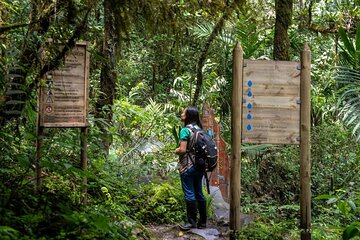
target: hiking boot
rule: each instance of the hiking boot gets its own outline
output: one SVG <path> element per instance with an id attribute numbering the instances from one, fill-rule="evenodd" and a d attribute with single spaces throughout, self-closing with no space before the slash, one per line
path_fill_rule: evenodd
<path id="1" fill-rule="evenodd" d="M 206 201 L 198 201 L 197 203 L 200 216 L 200 218 L 197 224 L 197 228 L 202 229 L 207 227 L 206 222 L 207 224 L 207 216 Z"/>
<path id="2" fill-rule="evenodd" d="M 187 218 L 187 222 L 184 224 L 179 226 L 181 230 L 186 231 L 190 230 L 192 228 L 196 228 L 196 220 L 197 210 L 196 201 L 192 201 L 190 202 L 186 202 Z"/>

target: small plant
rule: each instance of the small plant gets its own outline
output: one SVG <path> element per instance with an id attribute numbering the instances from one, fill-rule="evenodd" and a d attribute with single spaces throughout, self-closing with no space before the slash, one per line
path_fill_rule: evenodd
<path id="1" fill-rule="evenodd" d="M 360 193 L 357 191 L 354 192 L 354 189 L 351 185 L 349 189 L 341 189 L 337 190 L 335 195 L 321 195 L 314 198 L 317 200 L 326 200 L 326 204 L 330 206 L 334 209 L 336 214 L 340 219 L 342 226 L 343 231 L 342 236 L 344 240 L 352 239 L 352 238 L 360 236 L 360 223 L 358 220 L 360 216 Z"/>

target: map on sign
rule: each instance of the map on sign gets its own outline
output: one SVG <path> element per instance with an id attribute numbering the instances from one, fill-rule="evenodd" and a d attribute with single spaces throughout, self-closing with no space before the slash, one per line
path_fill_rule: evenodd
<path id="1" fill-rule="evenodd" d="M 300 124 L 300 64 L 296 62 L 280 61 L 244 60 L 243 77 L 243 90 L 242 97 L 243 101 L 242 124 L 242 143 L 255 143 L 259 144 L 263 143 L 280 144 L 300 144 L 300 132 L 299 128 Z"/>
<path id="2" fill-rule="evenodd" d="M 87 123 L 88 82 L 89 62 L 89 54 L 87 51 L 87 43 L 79 43 L 65 57 L 64 65 L 59 69 L 49 72 L 44 76 L 46 83 L 40 90 L 40 125 L 44 127 L 85 127 Z"/>

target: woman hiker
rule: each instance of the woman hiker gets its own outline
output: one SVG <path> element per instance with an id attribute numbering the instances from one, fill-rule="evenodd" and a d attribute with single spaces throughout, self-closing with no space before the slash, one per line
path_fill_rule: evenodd
<path id="1" fill-rule="evenodd" d="M 195 160 L 195 153 L 193 149 L 193 142 L 191 137 L 193 133 L 191 129 L 193 128 L 197 129 L 201 129 L 202 125 L 200 121 L 198 109 L 195 107 L 189 106 L 182 111 L 181 120 L 184 124 L 184 126 L 180 131 L 180 142 L 179 146 L 174 152 L 179 155 L 179 162 L 178 166 L 180 174 L 182 187 L 185 197 L 186 204 L 187 222 L 180 226 L 181 230 L 186 231 L 192 228 L 206 228 L 207 217 L 206 204 L 206 200 L 202 191 L 202 179 L 204 175 L 204 171 L 200 171 L 196 169 L 193 163 Z M 196 223 L 198 210 L 200 216 L 199 221 Z"/>

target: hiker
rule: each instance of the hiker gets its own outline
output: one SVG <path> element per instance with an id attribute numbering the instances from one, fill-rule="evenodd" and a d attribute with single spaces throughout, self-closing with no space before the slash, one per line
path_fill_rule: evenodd
<path id="1" fill-rule="evenodd" d="M 204 171 L 200 171 L 196 169 L 193 163 L 195 158 L 195 153 L 193 149 L 191 151 L 193 142 L 190 141 L 193 133 L 188 127 L 202 129 L 202 125 L 200 121 L 198 109 L 195 107 L 189 106 L 182 111 L 181 120 L 184 124 L 184 126 L 180 131 L 180 141 L 179 146 L 174 152 L 179 155 L 179 162 L 178 167 L 180 174 L 182 187 L 185 197 L 186 205 L 187 221 L 184 225 L 180 225 L 180 228 L 184 231 L 190 230 L 192 228 L 206 228 L 207 215 L 206 206 L 206 200 L 202 191 L 202 180 L 204 175 Z M 196 222 L 197 218 L 197 209 L 199 212 L 200 218 L 198 222 Z"/>

